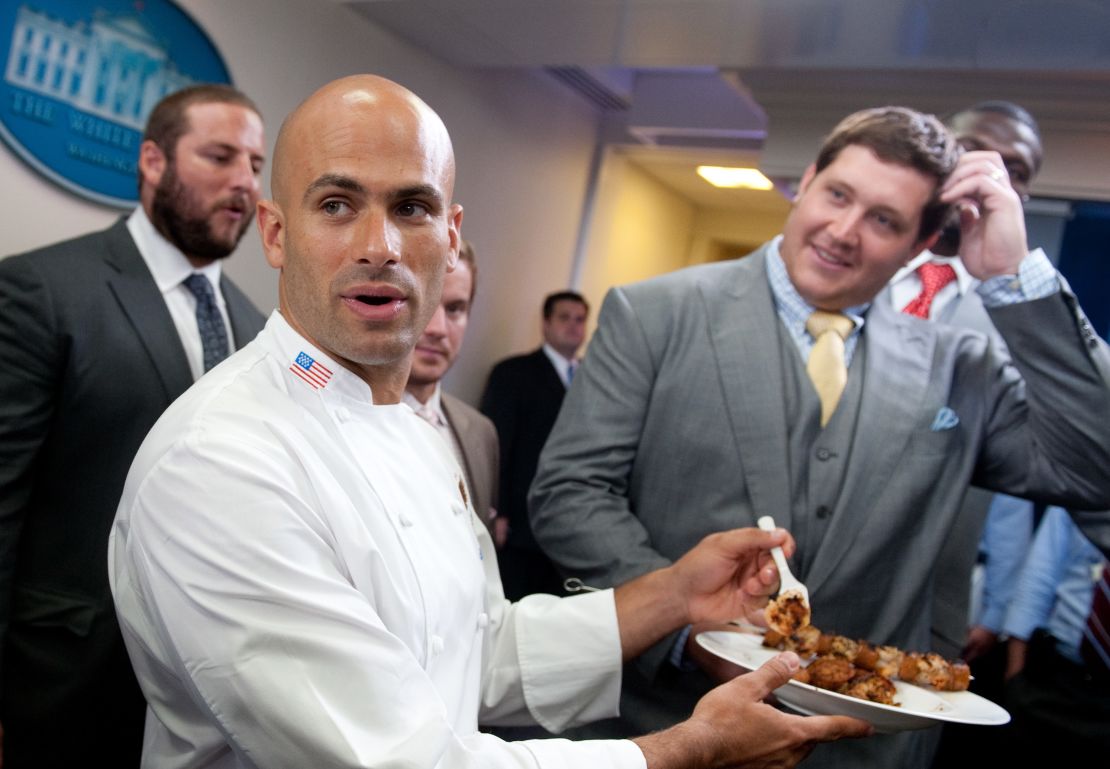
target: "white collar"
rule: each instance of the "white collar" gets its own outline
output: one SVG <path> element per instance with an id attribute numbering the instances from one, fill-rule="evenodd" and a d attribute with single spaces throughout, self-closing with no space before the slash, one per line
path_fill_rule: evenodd
<path id="1" fill-rule="evenodd" d="M 402 402 L 410 406 L 415 411 L 425 408 L 429 409 L 446 422 L 446 416 L 442 409 L 441 388 L 441 384 L 437 382 L 431 395 L 425 403 L 421 403 L 415 396 L 406 389 L 402 395 Z"/>
<path id="2" fill-rule="evenodd" d="M 577 362 L 574 360 L 569 360 L 564 357 L 549 344 L 545 342 L 542 349 L 555 368 L 560 378 L 564 383 L 568 383 L 568 374 L 570 367 Z"/>
<path id="3" fill-rule="evenodd" d="M 976 283 L 976 279 L 969 273 L 958 256 L 945 257 L 934 254 L 930 250 L 925 250 L 915 257 L 896 273 L 890 283 L 897 283 L 915 271 L 921 265 L 928 262 L 933 262 L 939 264 L 948 264 L 953 267 L 956 274 L 956 279 L 959 295 L 963 296 Z"/>
<path id="4" fill-rule="evenodd" d="M 198 268 L 193 267 L 183 252 L 167 240 L 153 225 L 141 205 L 128 218 L 127 227 L 154 280 L 160 291 L 164 294 L 180 285 L 190 274 L 198 272 L 206 276 L 214 288 L 218 289 L 221 274 L 221 260 L 214 260 L 204 267 Z M 222 299 L 220 292 L 216 290 L 216 295 Z"/>

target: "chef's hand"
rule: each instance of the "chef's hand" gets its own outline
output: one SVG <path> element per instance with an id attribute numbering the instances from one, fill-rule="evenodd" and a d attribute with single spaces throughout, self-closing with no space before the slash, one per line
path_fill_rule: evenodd
<path id="1" fill-rule="evenodd" d="M 794 766 L 808 755 L 816 744 L 848 737 L 870 736 L 874 730 L 867 722 L 843 716 L 822 716 L 804 717 L 784 713 L 763 702 L 770 693 L 787 682 L 800 665 L 796 654 L 786 652 L 775 657 L 753 672 L 741 676 L 712 690 L 699 701 L 690 719 L 666 730 L 634 739 L 644 754 L 648 769 L 712 769 L 719 767 L 771 768 L 780 769 Z"/>
<path id="2" fill-rule="evenodd" d="M 992 151 L 970 151 L 963 154 L 940 192 L 940 200 L 957 205 L 960 217 L 960 258 L 970 274 L 981 280 L 1000 275 L 1016 275 L 1021 262 L 1028 253 L 1023 209 L 1020 198 L 1011 185 L 1007 171 L 1000 155 Z"/>
<path id="3" fill-rule="evenodd" d="M 617 588 L 615 600 L 623 654 L 626 660 L 635 657 L 669 633 L 688 624 L 705 621 L 722 622 L 741 617 L 756 617 L 778 584 L 778 575 L 769 554 L 770 547 L 778 545 L 788 554 L 794 551 L 794 541 L 784 529 L 769 532 L 749 528 L 711 534 L 671 566 L 654 571 Z"/>
<path id="4" fill-rule="evenodd" d="M 722 532 L 708 536 L 670 567 L 676 574 L 678 591 L 687 597 L 689 622 L 719 622 L 742 618 L 763 624 L 763 612 L 769 597 L 778 589 L 779 577 L 769 551 L 775 545 L 780 545 L 788 558 L 797 547 L 792 537 L 783 529 L 767 532 L 749 528 Z"/>

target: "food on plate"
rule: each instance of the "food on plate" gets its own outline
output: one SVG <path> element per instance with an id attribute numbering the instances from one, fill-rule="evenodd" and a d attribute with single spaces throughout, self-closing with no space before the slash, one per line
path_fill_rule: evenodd
<path id="1" fill-rule="evenodd" d="M 808 625 L 787 636 L 769 628 L 764 637 L 763 645 L 784 650 L 796 652 L 801 658 L 810 657 L 817 653 L 821 632 L 812 625 Z"/>
<path id="2" fill-rule="evenodd" d="M 939 655 L 931 652 L 926 654 L 912 653 L 906 654 L 901 665 L 898 677 L 905 681 L 922 686 L 928 686 L 945 691 L 962 691 L 967 689 L 970 681 L 970 671 L 966 663 L 960 661 L 950 662 Z"/>
<path id="3" fill-rule="evenodd" d="M 765 610 L 765 618 L 769 627 L 784 635 L 789 636 L 801 628 L 808 626 L 810 622 L 810 609 L 807 599 L 799 590 L 786 590 L 769 602 Z"/>
<path id="4" fill-rule="evenodd" d="M 964 661 L 948 661 L 936 653 L 905 652 L 893 646 L 873 644 L 838 635 L 823 633 L 811 624 L 787 635 L 769 629 L 764 635 L 763 646 L 771 648 L 793 651 L 809 663 L 793 677 L 799 681 L 852 696 L 886 704 L 894 704 L 895 687 L 891 679 L 897 678 L 919 686 L 926 686 L 945 691 L 965 691 L 970 683 L 970 670 Z"/>
<path id="5" fill-rule="evenodd" d="M 815 657 L 806 668 L 810 683 L 821 688 L 837 691 L 855 676 L 857 669 L 850 661 L 840 657 L 826 655 Z"/>
<path id="6" fill-rule="evenodd" d="M 845 636 L 820 633 L 816 651 L 820 655 L 830 655 L 843 658 L 855 662 L 860 649 L 861 643 Z"/>
<path id="7" fill-rule="evenodd" d="M 864 641 L 860 645 L 855 661 L 857 665 L 864 669 L 889 678 L 897 677 L 901 667 L 904 656 L 904 652 L 893 646 L 885 645 L 874 646 Z"/>
<path id="8" fill-rule="evenodd" d="M 894 698 L 897 692 L 894 683 L 887 677 L 868 671 L 859 671 L 857 675 L 841 687 L 838 691 L 843 694 L 886 705 L 897 705 Z"/>

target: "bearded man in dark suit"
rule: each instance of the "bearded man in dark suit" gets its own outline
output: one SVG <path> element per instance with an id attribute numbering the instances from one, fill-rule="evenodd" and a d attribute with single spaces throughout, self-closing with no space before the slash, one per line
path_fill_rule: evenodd
<path id="1" fill-rule="evenodd" d="M 253 217 L 266 150 L 259 109 L 242 93 L 227 86 L 203 84 L 167 96 L 152 110 L 138 155 L 140 207 L 107 230 L 0 260 L 0 351 L 9 365 L 0 368 L 0 711 L 4 769 L 85 765 L 138 766 L 146 710 L 118 629 L 106 569 L 107 539 L 129 465 L 147 431 L 170 403 L 230 351 L 249 342 L 263 326 L 263 316 L 221 271 L 221 260 L 233 251 Z"/>

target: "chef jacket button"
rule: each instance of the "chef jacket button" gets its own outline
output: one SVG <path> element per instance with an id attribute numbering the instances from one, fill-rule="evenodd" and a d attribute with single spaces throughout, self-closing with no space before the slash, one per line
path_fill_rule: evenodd
<path id="1" fill-rule="evenodd" d="M 489 615 L 485 612 L 481 612 L 478 616 L 477 621 L 478 627 L 481 629 L 485 629 L 489 624 Z"/>
<path id="2" fill-rule="evenodd" d="M 822 505 L 817 508 L 815 512 L 817 517 L 821 519 L 827 518 L 831 515 L 832 511 L 828 506 Z"/>
<path id="3" fill-rule="evenodd" d="M 398 517 L 400 524 L 405 527 L 409 527 L 413 526 L 413 522 L 411 518 L 406 514 L 402 513 Z"/>
<path id="4" fill-rule="evenodd" d="M 350 412 L 347 408 L 341 407 L 335 410 L 335 414 L 336 418 L 341 422 L 345 422 L 349 420 L 351 416 Z"/>
<path id="5" fill-rule="evenodd" d="M 438 655 L 442 653 L 444 649 L 444 641 L 442 637 L 434 634 L 431 639 L 431 650 L 432 654 Z"/>

